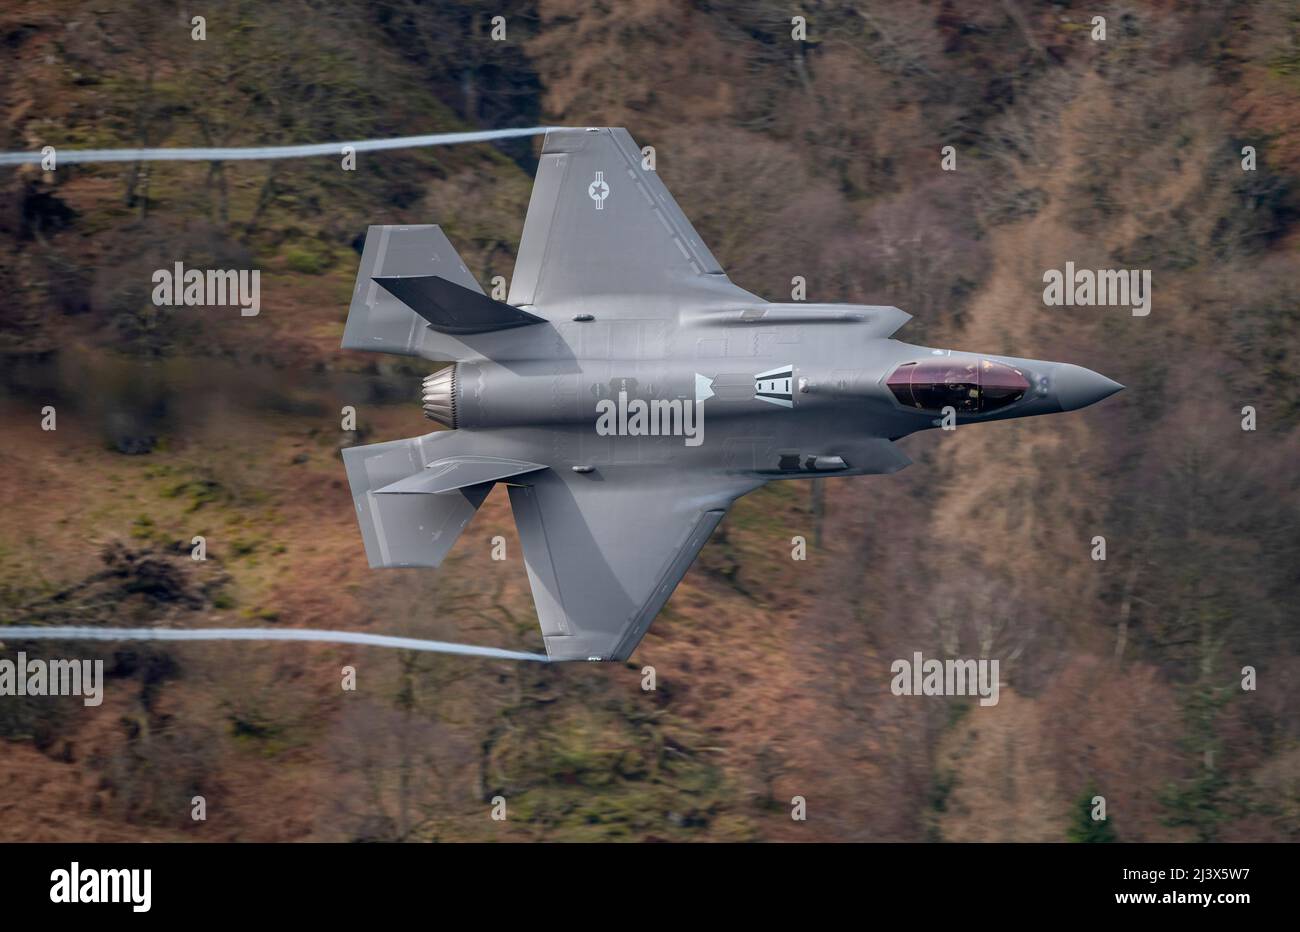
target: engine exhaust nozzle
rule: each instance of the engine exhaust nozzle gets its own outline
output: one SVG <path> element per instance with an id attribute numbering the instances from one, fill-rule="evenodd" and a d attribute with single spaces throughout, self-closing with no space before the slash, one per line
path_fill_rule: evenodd
<path id="1" fill-rule="evenodd" d="M 456 365 L 452 365 L 426 377 L 422 384 L 422 406 L 425 417 L 452 429 L 457 428 L 456 394 L 457 395 Z"/>

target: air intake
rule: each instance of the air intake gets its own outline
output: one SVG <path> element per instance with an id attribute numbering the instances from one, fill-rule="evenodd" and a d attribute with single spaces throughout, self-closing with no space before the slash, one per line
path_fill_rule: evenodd
<path id="1" fill-rule="evenodd" d="M 452 365 L 426 377 L 423 381 L 422 390 L 422 401 L 424 416 L 449 428 L 457 428 L 456 403 L 457 386 L 456 377 L 456 365 Z"/>

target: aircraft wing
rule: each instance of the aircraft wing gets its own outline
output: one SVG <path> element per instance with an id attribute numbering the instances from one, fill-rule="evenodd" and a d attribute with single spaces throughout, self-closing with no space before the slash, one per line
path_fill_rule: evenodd
<path id="1" fill-rule="evenodd" d="M 553 469 L 519 480 L 528 484 L 512 485 L 509 492 L 548 656 L 553 660 L 624 660 L 630 655 L 734 499 L 760 484 L 721 476 L 692 478 L 653 476 L 640 469 L 586 474 Z"/>
<path id="2" fill-rule="evenodd" d="M 515 307 L 577 302 L 589 297 L 591 310 L 599 315 L 617 310 L 606 298 L 634 295 L 659 296 L 661 306 L 676 293 L 717 291 L 738 300 L 759 301 L 731 283 L 654 170 L 642 168 L 642 152 L 624 128 L 554 129 L 547 134 L 536 175 L 508 299 Z"/>

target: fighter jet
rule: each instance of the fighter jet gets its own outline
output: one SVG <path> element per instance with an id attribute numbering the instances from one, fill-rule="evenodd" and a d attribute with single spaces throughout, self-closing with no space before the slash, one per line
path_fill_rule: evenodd
<path id="1" fill-rule="evenodd" d="M 486 296 L 438 226 L 371 226 L 365 242 L 342 347 L 450 363 L 423 380 L 423 413 L 442 427 L 419 437 L 344 449 L 343 456 L 370 567 L 438 567 L 495 483 L 506 483 L 547 653 L 551 660 L 627 660 L 733 501 L 773 480 L 894 473 L 911 463 L 895 442 L 919 430 L 1076 410 L 1121 390 L 1119 383 L 1077 365 L 917 346 L 891 339 L 911 316 L 892 306 L 768 302 L 731 282 L 624 128 L 553 129 L 545 139 L 506 302 Z"/>

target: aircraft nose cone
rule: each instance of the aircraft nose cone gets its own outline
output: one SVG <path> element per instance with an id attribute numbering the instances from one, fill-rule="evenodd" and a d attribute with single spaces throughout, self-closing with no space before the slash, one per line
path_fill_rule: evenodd
<path id="1" fill-rule="evenodd" d="M 1124 386 L 1094 371 L 1073 364 L 1060 364 L 1056 371 L 1053 380 L 1056 397 L 1063 411 L 1075 410 L 1095 403 L 1121 390 Z"/>

